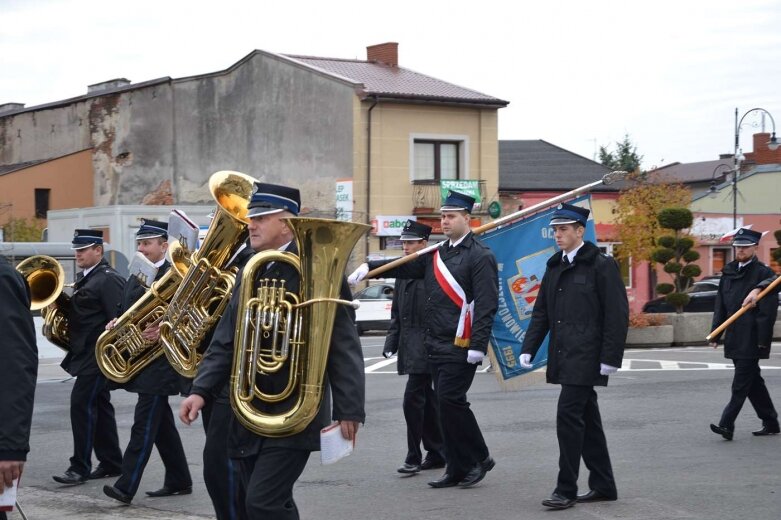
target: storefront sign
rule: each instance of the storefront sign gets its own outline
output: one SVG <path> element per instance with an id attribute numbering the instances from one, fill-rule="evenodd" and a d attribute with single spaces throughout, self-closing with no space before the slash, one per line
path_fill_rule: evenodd
<path id="1" fill-rule="evenodd" d="M 407 220 L 419 220 L 414 216 L 387 216 L 379 215 L 371 221 L 372 227 L 372 233 L 376 236 L 400 236 L 403 228 Z"/>

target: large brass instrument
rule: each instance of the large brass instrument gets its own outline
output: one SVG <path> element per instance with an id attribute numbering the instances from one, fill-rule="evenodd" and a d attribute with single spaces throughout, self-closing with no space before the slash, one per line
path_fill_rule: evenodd
<path id="1" fill-rule="evenodd" d="M 56 259 L 46 255 L 37 255 L 28 258 L 18 264 L 16 268 L 27 281 L 31 294 L 31 311 L 40 310 L 44 321 L 42 332 L 49 341 L 66 352 L 70 351 L 68 328 L 68 318 L 64 311 L 69 305 L 70 296 L 63 292 L 65 276 L 62 266 Z"/>
<path id="2" fill-rule="evenodd" d="M 258 434 L 271 437 L 289 436 L 303 431 L 318 413 L 323 393 L 324 378 L 337 305 L 353 303 L 338 299 L 348 258 L 357 241 L 370 226 L 331 220 L 307 218 L 292 218 L 286 221 L 296 237 L 300 257 L 287 252 L 267 251 L 256 254 L 246 264 L 242 275 L 231 380 L 231 402 L 235 415 L 246 428 Z M 292 293 L 286 289 L 284 281 L 264 279 L 257 281 L 258 275 L 269 262 L 289 263 L 299 272 L 300 286 L 298 293 Z M 272 393 L 263 392 L 264 378 L 277 373 L 287 377 L 287 383 L 282 390 Z M 292 405 L 282 413 L 272 414 L 260 409 L 255 403 L 278 404 L 287 399 L 291 399 Z"/>
<path id="3" fill-rule="evenodd" d="M 120 383 L 128 382 L 153 361 L 163 354 L 159 341 L 149 341 L 143 338 L 142 333 L 147 328 L 158 324 L 165 312 L 167 304 L 181 282 L 189 264 L 189 252 L 175 240 L 169 244 L 167 255 L 172 267 L 159 279 L 155 281 L 142 297 L 119 317 L 113 328 L 102 333 L 96 344 L 96 357 L 99 368 L 108 379 Z"/>
<path id="4" fill-rule="evenodd" d="M 217 203 L 218 208 L 200 248 L 192 256 L 190 269 L 169 304 L 160 326 L 160 338 L 166 357 L 175 370 L 186 377 L 195 377 L 202 354 L 198 349 L 203 339 L 219 320 L 228 302 L 235 283 L 235 271 L 226 271 L 226 265 L 246 240 L 248 206 L 255 179 L 239 172 L 221 171 L 212 175 L 209 182 L 210 192 Z"/>

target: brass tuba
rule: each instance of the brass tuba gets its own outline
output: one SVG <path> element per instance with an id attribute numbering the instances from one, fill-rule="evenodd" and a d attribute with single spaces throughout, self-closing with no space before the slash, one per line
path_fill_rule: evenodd
<path id="1" fill-rule="evenodd" d="M 96 344 L 96 357 L 99 368 L 108 379 L 120 383 L 125 383 L 134 377 L 144 368 L 164 353 L 158 341 L 149 342 L 142 337 L 141 332 L 147 328 L 158 323 L 164 314 L 169 301 L 175 292 L 187 270 L 189 253 L 178 241 L 173 241 L 169 246 L 167 254 L 172 267 L 160 279 L 155 281 L 142 297 L 119 317 L 113 328 L 102 333 Z"/>
<path id="2" fill-rule="evenodd" d="M 37 255 L 28 258 L 18 264 L 16 268 L 22 275 L 30 287 L 31 299 L 31 311 L 40 310 L 44 321 L 42 332 L 49 341 L 66 352 L 70 351 L 68 328 L 68 319 L 64 311 L 69 306 L 70 296 L 63 292 L 65 276 L 62 266 L 56 259 L 46 255 Z"/>
<path id="3" fill-rule="evenodd" d="M 286 220 L 297 241 L 299 256 L 286 252 L 266 251 L 254 255 L 245 266 L 242 274 L 231 379 L 231 405 L 240 423 L 257 434 L 272 437 L 286 437 L 303 431 L 318 413 L 323 393 L 324 379 L 337 305 L 354 303 L 338 299 L 348 258 L 357 240 L 369 229 L 367 225 L 313 218 L 292 218 Z M 283 281 L 263 279 L 256 283 L 257 274 L 270 262 L 288 262 L 299 272 L 300 290 L 295 294 L 287 290 Z M 260 387 L 263 377 L 280 371 L 288 373 L 286 388 L 274 393 L 264 393 Z M 255 399 L 267 404 L 278 403 L 295 395 L 295 401 L 289 409 L 279 414 L 265 413 L 254 404 Z"/>
<path id="4" fill-rule="evenodd" d="M 235 282 L 235 271 L 224 270 L 227 264 L 247 238 L 247 221 L 248 207 L 255 179 L 239 172 L 221 171 L 212 175 L 209 182 L 209 190 L 219 206 L 201 246 L 191 257 L 191 266 L 168 306 L 160 326 L 160 338 L 165 354 L 173 368 L 185 377 L 194 377 L 202 355 L 198 348 L 206 335 L 217 323 L 229 301 Z"/>

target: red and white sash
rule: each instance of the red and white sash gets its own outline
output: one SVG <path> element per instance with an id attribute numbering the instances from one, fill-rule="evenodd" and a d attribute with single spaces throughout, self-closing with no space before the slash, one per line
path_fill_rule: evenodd
<path id="1" fill-rule="evenodd" d="M 434 271 L 435 277 L 440 287 L 451 300 L 455 304 L 461 309 L 458 325 L 456 337 L 454 341 L 454 345 L 464 348 L 468 348 L 470 344 L 472 325 L 472 316 L 474 313 L 474 301 L 467 303 L 465 293 L 463 289 L 448 269 L 437 250 L 434 254 Z"/>

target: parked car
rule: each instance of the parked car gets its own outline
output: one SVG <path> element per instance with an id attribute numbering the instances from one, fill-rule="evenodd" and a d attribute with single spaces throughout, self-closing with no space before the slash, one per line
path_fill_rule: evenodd
<path id="1" fill-rule="evenodd" d="M 359 335 L 369 330 L 376 330 L 387 331 L 390 325 L 392 301 L 394 290 L 394 284 L 390 283 L 379 283 L 368 287 L 354 294 L 354 299 L 360 300 L 360 306 L 356 311 L 356 327 Z"/>
<path id="2" fill-rule="evenodd" d="M 685 292 L 690 295 L 690 302 L 683 308 L 684 312 L 713 312 L 720 278 L 720 276 L 709 276 L 693 283 Z M 675 312 L 675 308 L 665 301 L 664 297 L 660 297 L 649 301 L 643 307 L 643 312 L 650 313 L 668 313 Z M 781 294 L 779 294 L 779 306 L 781 306 Z"/>
<path id="3" fill-rule="evenodd" d="M 684 312 L 713 312 L 720 278 L 719 276 L 709 276 L 695 282 L 685 291 L 690 297 L 689 303 L 683 307 Z M 649 301 L 643 307 L 643 312 L 650 313 L 669 313 L 676 312 L 675 307 L 666 302 L 664 297 L 660 297 Z"/>

